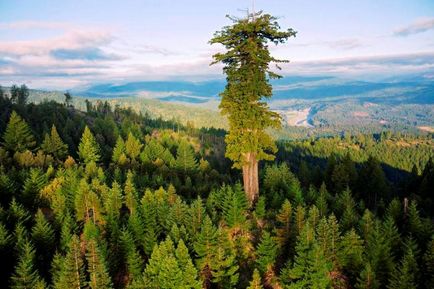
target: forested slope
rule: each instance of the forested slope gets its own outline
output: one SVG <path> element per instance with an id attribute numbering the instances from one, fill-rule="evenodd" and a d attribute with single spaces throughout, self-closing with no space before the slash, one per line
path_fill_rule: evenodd
<path id="1" fill-rule="evenodd" d="M 434 172 L 432 139 L 400 135 L 354 136 L 293 142 L 280 144 L 276 163 L 263 163 L 259 199 L 254 209 L 250 210 L 239 182 L 239 176 L 224 157 L 224 130 L 198 129 L 140 115 L 128 109 L 112 108 L 107 102 L 97 106 L 89 105 L 86 112 L 55 102 L 26 105 L 26 97 L 19 92 L 12 100 L 0 94 L 0 249 L 1 265 L 0 288 L 321 288 L 434 288 L 433 194 Z"/>

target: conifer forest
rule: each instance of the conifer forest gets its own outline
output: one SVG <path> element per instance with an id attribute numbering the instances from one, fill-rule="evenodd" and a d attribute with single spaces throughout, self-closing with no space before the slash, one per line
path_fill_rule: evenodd
<path id="1" fill-rule="evenodd" d="M 390 131 L 368 133 L 351 128 L 342 133 L 294 138 L 275 138 L 275 132 L 282 129 L 282 117 L 267 104 L 273 95 L 272 79 L 286 78 L 279 66 L 292 67 L 288 61 L 274 56 L 274 47 L 284 47 L 301 32 L 279 25 L 280 19 L 263 12 L 252 12 L 246 17 L 229 17 L 228 24 L 209 37 L 209 44 L 222 48 L 207 62 L 222 69 L 226 83 L 220 94 L 218 110 L 227 121 L 227 128 L 199 127 L 173 119 L 158 117 L 104 100 L 86 99 L 84 108 L 77 106 L 75 93 L 65 92 L 63 100 L 30 101 L 30 88 L 23 84 L 0 87 L 0 288 L 25 289 L 227 289 L 232 288 L 255 289 L 433 289 L 434 283 L 434 134 Z"/>

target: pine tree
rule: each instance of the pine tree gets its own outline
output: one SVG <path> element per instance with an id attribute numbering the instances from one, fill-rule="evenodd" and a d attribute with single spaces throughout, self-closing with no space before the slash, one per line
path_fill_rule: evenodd
<path id="1" fill-rule="evenodd" d="M 277 237 L 276 238 L 278 243 L 281 248 L 283 248 L 288 245 L 289 242 L 291 237 L 292 221 L 292 208 L 291 203 L 287 200 L 285 200 L 277 216 L 276 217 L 278 224 L 276 227 L 276 233 Z"/>
<path id="2" fill-rule="evenodd" d="M 265 231 L 262 236 L 261 240 L 256 250 L 257 256 L 256 262 L 261 273 L 263 274 L 270 270 L 270 271 L 274 271 L 274 263 L 276 259 L 278 251 L 278 248 L 274 239 L 269 233 Z"/>
<path id="3" fill-rule="evenodd" d="M 132 160 L 136 160 L 136 159 L 139 155 L 141 151 L 142 145 L 139 140 L 137 140 L 131 132 L 130 132 L 127 139 L 125 143 L 125 151 L 128 157 Z"/>
<path id="4" fill-rule="evenodd" d="M 367 262 L 365 267 L 361 272 L 360 276 L 357 280 L 357 282 L 355 288 L 358 289 L 376 289 L 380 287 L 379 283 L 376 277 L 375 272 L 371 266 L 369 262 Z"/>
<path id="5" fill-rule="evenodd" d="M 263 287 L 261 283 L 261 278 L 258 270 L 256 269 L 255 269 L 252 276 L 252 280 L 251 280 L 248 288 L 246 289 L 263 289 Z"/>
<path id="6" fill-rule="evenodd" d="M 86 126 L 82 135 L 80 143 L 78 147 L 78 154 L 80 158 L 83 162 L 87 164 L 91 162 L 98 162 L 100 159 L 100 149 L 99 145 L 96 140 L 89 128 Z"/>
<path id="7" fill-rule="evenodd" d="M 193 149 L 189 143 L 185 140 L 181 140 L 177 150 L 176 164 L 177 168 L 185 174 L 189 173 L 190 172 L 196 171 L 198 167 L 197 161 L 195 157 Z"/>
<path id="8" fill-rule="evenodd" d="M 214 37 L 210 40 L 210 44 L 221 44 L 228 50 L 224 53 L 218 53 L 214 55 L 214 63 L 222 62 L 225 66 L 223 70 L 227 76 L 227 86 L 221 95 L 222 99 L 220 105 L 221 113 L 227 116 L 229 121 L 229 132 L 226 136 L 225 141 L 227 145 L 226 154 L 234 163 L 235 167 L 243 169 L 244 188 L 249 204 L 252 205 L 256 200 L 259 194 L 258 171 L 258 161 L 265 159 L 270 160 L 274 157 L 267 152 L 276 152 L 276 147 L 273 140 L 265 130 L 269 127 L 280 128 L 280 116 L 275 112 L 270 111 L 267 104 L 263 99 L 272 97 L 272 88 L 268 80 L 281 77 L 269 69 L 270 63 L 286 62 L 271 56 L 267 45 L 268 41 L 276 44 L 283 43 L 290 37 L 295 36 L 296 32 L 291 29 L 284 31 L 280 31 L 276 18 L 268 14 L 254 13 L 243 19 L 230 18 L 234 23 L 215 33 Z"/>
<path id="9" fill-rule="evenodd" d="M 30 288 L 28 289 L 44 288 L 43 281 L 34 267 L 35 252 L 33 247 L 30 242 L 25 242 L 22 247 L 18 262 L 15 268 L 15 271 L 11 278 L 11 289 L 19 289 Z"/>
<path id="10" fill-rule="evenodd" d="M 331 288 L 331 281 L 329 278 L 331 267 L 324 257 L 323 252 L 320 247 L 319 247 L 315 238 L 315 233 L 308 223 L 304 227 L 298 239 L 296 247 L 296 255 L 292 266 L 288 265 L 282 272 L 281 277 L 283 282 L 291 281 L 286 288 L 301 288 L 305 289 L 312 288 Z"/>
<path id="11" fill-rule="evenodd" d="M 35 147 L 36 142 L 28 125 L 14 110 L 11 114 L 10 118 L 3 136 L 3 145 L 7 150 L 15 152 L 22 152 L 26 150 L 29 150 Z"/>
<path id="12" fill-rule="evenodd" d="M 229 288 L 236 284 L 238 280 L 238 266 L 236 265 L 234 252 L 228 243 L 227 234 L 220 229 L 215 228 L 210 218 L 206 216 L 200 232 L 194 245 L 194 249 L 197 255 L 196 264 L 199 271 L 200 278 L 203 283 L 203 288 L 209 288 L 211 283 L 218 283 L 225 288 Z"/>
<path id="13" fill-rule="evenodd" d="M 105 211 L 109 218 L 113 220 L 116 220 L 120 218 L 120 211 L 122 207 L 123 201 L 122 189 L 120 185 L 115 181 L 112 183 L 112 187 L 108 192 L 108 193 L 104 198 L 103 196 L 104 201 L 103 206 L 104 204 Z"/>
<path id="14" fill-rule="evenodd" d="M 238 184 L 233 187 L 234 188 L 227 186 L 224 188 L 225 192 L 224 198 L 222 206 L 223 214 L 225 220 L 228 226 L 232 228 L 237 227 L 245 227 L 246 221 L 246 216 L 248 205 L 245 195 L 242 191 L 241 186 Z"/>
<path id="15" fill-rule="evenodd" d="M 325 217 L 327 215 L 328 209 L 328 204 L 329 194 L 326 188 L 326 187 L 325 183 L 322 183 L 322 184 L 319 191 L 319 196 L 316 201 L 315 204 L 319 211 L 321 217 Z"/>
<path id="16" fill-rule="evenodd" d="M 109 289 L 113 287 L 111 279 L 109 275 L 107 265 L 103 255 L 96 241 L 91 239 L 92 240 L 88 240 L 86 248 L 86 258 L 88 266 L 89 281 L 88 283 L 91 289 Z"/>
<path id="17" fill-rule="evenodd" d="M 79 238 L 75 235 L 73 235 L 68 245 L 68 250 L 66 256 L 62 259 L 59 270 L 57 279 L 54 283 L 54 289 L 67 289 L 71 288 L 76 289 L 86 288 L 86 282 L 85 278 L 83 257 L 81 251 Z"/>
<path id="18" fill-rule="evenodd" d="M 197 198 L 191 205 L 188 211 L 188 213 L 189 219 L 186 225 L 189 233 L 193 238 L 199 233 L 204 219 L 206 215 L 205 210 L 202 199 L 201 198 Z"/>
<path id="19" fill-rule="evenodd" d="M 42 150 L 47 154 L 51 154 L 52 155 L 56 158 L 60 160 L 62 160 L 67 156 L 68 152 L 68 146 L 64 143 L 60 137 L 54 124 L 53 124 L 50 135 L 47 133 L 41 146 Z"/>
<path id="20" fill-rule="evenodd" d="M 187 249 L 181 239 L 176 249 L 175 249 L 171 239 L 168 239 L 155 247 L 144 272 L 144 283 L 142 288 L 190 288 L 197 289 L 201 288 L 200 283 L 197 279 L 197 272 L 193 265 Z"/>
<path id="21" fill-rule="evenodd" d="M 127 159 L 126 152 L 125 143 L 121 136 L 118 136 L 115 146 L 113 150 L 112 157 L 112 161 L 117 164 L 121 165 L 125 165 L 127 163 Z"/>
<path id="22" fill-rule="evenodd" d="M 398 267 L 396 267 L 391 276 L 390 283 L 389 281 L 388 289 L 400 289 L 413 288 L 417 288 L 417 282 L 419 279 L 417 278 L 418 270 L 418 266 L 415 257 L 415 253 L 412 247 L 407 244 L 405 253 Z"/>
<path id="23" fill-rule="evenodd" d="M 134 184 L 134 175 L 133 173 L 130 169 L 127 173 L 127 178 L 125 182 L 124 190 L 125 196 L 125 204 L 126 206 L 129 210 L 130 214 L 135 213 L 138 207 L 138 194 Z"/>
<path id="24" fill-rule="evenodd" d="M 185 286 L 185 288 L 201 288 L 201 284 L 198 280 L 198 272 L 194 266 L 191 258 L 187 248 L 184 243 L 182 239 L 178 243 L 178 245 L 175 251 L 175 255 L 177 259 L 178 265 L 180 268 L 183 276 L 182 277 L 181 287 Z"/>
<path id="25" fill-rule="evenodd" d="M 36 248 L 37 253 L 37 264 L 40 269 L 43 276 L 47 276 L 49 268 L 48 269 L 48 264 L 50 264 L 53 252 L 55 240 L 55 236 L 54 231 L 52 227 L 48 222 L 45 217 L 41 210 L 38 210 L 36 217 L 36 222 L 32 229 L 31 236 Z"/>
<path id="26" fill-rule="evenodd" d="M 55 239 L 54 231 L 52 227 L 48 222 L 45 217 L 41 210 L 38 210 L 35 219 L 36 222 L 32 229 L 31 235 L 34 242 L 36 246 L 36 248 L 41 250 L 41 254 L 43 251 L 44 253 L 52 251 L 52 246 L 54 245 Z"/>
<path id="27" fill-rule="evenodd" d="M 131 234 L 127 229 L 123 229 L 120 237 L 122 249 L 128 274 L 128 281 L 131 282 L 137 280 L 141 277 L 144 266 L 142 258 L 139 253 L 135 245 L 134 239 Z"/>
<path id="28" fill-rule="evenodd" d="M 434 237 L 428 244 L 425 254 L 423 256 L 423 264 L 424 264 L 423 269 L 424 277 L 423 275 L 422 280 L 424 280 L 425 287 L 428 288 L 434 288 Z"/>

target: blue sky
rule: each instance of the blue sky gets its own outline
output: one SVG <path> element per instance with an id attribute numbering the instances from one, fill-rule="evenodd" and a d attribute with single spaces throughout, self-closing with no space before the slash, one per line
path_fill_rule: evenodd
<path id="1" fill-rule="evenodd" d="M 121 1 L 95 0 L 80 1 L 30 0 L 0 0 L 0 84 L 24 83 L 37 88 L 69 88 L 100 82 L 121 82 L 141 80 L 176 79 L 194 80 L 221 77 L 221 66 L 209 67 L 211 55 L 222 48 L 207 44 L 214 31 L 229 23 L 225 14 L 244 16 L 244 9 L 252 7 L 252 0 L 188 0 L 184 1 L 152 0 L 125 0 Z M 434 77 L 434 0 L 366 0 L 362 1 L 348 0 L 255 0 L 255 8 L 279 17 L 282 28 L 292 28 L 298 31 L 298 36 L 280 47 L 273 47 L 273 54 L 292 61 L 284 67 L 282 74 L 325 74 L 349 77 L 384 77 L 400 74 L 422 73 L 427 77 Z"/>

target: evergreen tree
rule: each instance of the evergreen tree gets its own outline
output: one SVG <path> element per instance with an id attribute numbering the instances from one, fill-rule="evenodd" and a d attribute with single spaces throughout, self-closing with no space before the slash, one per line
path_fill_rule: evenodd
<path id="1" fill-rule="evenodd" d="M 290 36 L 295 36 L 296 32 L 291 29 L 284 31 L 279 31 L 279 26 L 275 17 L 267 14 L 254 13 L 243 19 L 230 18 L 235 24 L 225 27 L 220 31 L 216 32 L 210 44 L 222 44 L 228 52 L 214 54 L 214 63 L 222 62 L 225 66 L 224 71 L 227 76 L 227 86 L 221 95 L 222 99 L 220 105 L 221 112 L 229 118 L 229 132 L 226 136 L 226 156 L 234 161 L 234 166 L 243 169 L 244 190 L 251 206 L 259 195 L 258 168 L 258 160 L 274 158 L 268 151 L 275 152 L 276 148 L 272 139 L 265 130 L 269 127 L 280 128 L 280 118 L 277 113 L 270 111 L 267 104 L 262 98 L 270 98 L 273 91 L 268 79 L 281 77 L 269 69 L 269 64 L 273 62 L 277 63 L 286 61 L 278 60 L 270 55 L 267 43 L 271 42 L 275 44 L 284 43 Z"/>
<path id="2" fill-rule="evenodd" d="M 6 149 L 10 151 L 17 152 L 22 152 L 34 148 L 36 144 L 34 137 L 27 123 L 14 111 L 11 114 L 10 118 L 3 136 L 3 144 Z"/>
<path id="3" fill-rule="evenodd" d="M 77 289 L 86 288 L 86 282 L 85 278 L 83 257 L 81 251 L 79 238 L 75 235 L 73 235 L 68 245 L 68 250 L 66 256 L 62 259 L 58 274 L 58 278 L 54 283 L 54 289 L 67 289 L 72 288 Z"/>
<path id="4" fill-rule="evenodd" d="M 417 288 L 417 283 L 418 277 L 417 279 L 418 268 L 417 263 L 415 258 L 415 254 L 412 247 L 407 244 L 405 253 L 398 267 L 396 267 L 391 276 L 391 279 L 388 286 L 388 289 L 400 289 L 413 288 Z"/>
<path id="5" fill-rule="evenodd" d="M 103 255 L 96 241 L 91 239 L 87 241 L 86 252 L 86 258 L 88 266 L 89 281 L 88 284 L 91 289 L 109 289 L 113 287 L 111 279 L 109 275 L 107 265 Z"/>
<path id="6" fill-rule="evenodd" d="M 71 107 L 72 105 L 72 96 L 69 92 L 65 92 L 67 93 L 64 93 L 65 99 L 65 103 L 66 107 Z"/>
<path id="7" fill-rule="evenodd" d="M 144 283 L 142 288 L 180 288 L 190 288 L 197 289 L 201 288 L 200 283 L 197 279 L 197 272 L 193 265 L 187 249 L 182 241 L 182 239 L 175 250 L 173 243 L 169 238 L 158 246 L 155 247 L 144 272 Z M 140 287 L 136 285 L 138 289 Z"/>
<path id="8" fill-rule="evenodd" d="M 125 151 L 128 157 L 132 160 L 136 160 L 136 159 L 139 155 L 141 151 L 142 145 L 139 140 L 137 140 L 131 132 L 130 132 L 127 139 L 125 143 Z"/>
<path id="9" fill-rule="evenodd" d="M 261 278 L 258 270 L 256 268 L 253 273 L 252 280 L 251 280 L 248 288 L 246 289 L 263 289 L 263 287 L 261 283 Z"/>
<path id="10" fill-rule="evenodd" d="M 98 162 L 100 159 L 100 150 L 99 145 L 96 140 L 89 128 L 86 126 L 82 135 L 79 146 L 78 147 L 78 154 L 80 158 L 83 162 L 87 164 L 91 162 Z"/>
<path id="11" fill-rule="evenodd" d="M 228 186 L 224 187 L 226 192 L 224 198 L 222 206 L 224 218 L 229 227 L 245 227 L 246 221 L 246 215 L 248 206 L 246 198 L 244 193 L 243 193 L 240 185 L 237 185 L 232 188 Z"/>
<path id="12" fill-rule="evenodd" d="M 207 215 L 204 220 L 201 230 L 194 245 L 194 247 L 197 257 L 197 267 L 200 271 L 199 274 L 203 284 L 203 288 L 210 288 L 211 282 L 220 284 L 224 288 L 229 288 L 236 284 L 238 280 L 238 266 L 236 265 L 234 252 L 228 243 L 228 239 L 224 232 L 220 229 L 215 228 L 210 219 Z"/>
<path id="13" fill-rule="evenodd" d="M 380 287 L 378 280 L 376 278 L 375 272 L 371 266 L 369 262 L 367 263 L 366 263 L 365 267 L 361 272 L 360 276 L 357 281 L 355 288 L 358 289 L 376 289 Z"/>
<path id="14" fill-rule="evenodd" d="M 278 224 L 276 227 L 276 233 L 277 237 L 276 238 L 278 243 L 281 248 L 283 248 L 288 245 L 289 241 L 291 237 L 292 217 L 292 208 L 291 203 L 287 200 L 285 200 L 277 216 L 276 217 Z"/>
<path id="15" fill-rule="evenodd" d="M 21 252 L 16 266 L 15 271 L 11 278 L 11 289 L 23 289 L 27 288 L 31 289 L 44 288 L 44 283 L 43 281 L 34 267 L 35 252 L 33 247 L 30 242 L 25 242 L 21 248 L 22 252 Z"/>
<path id="16" fill-rule="evenodd" d="M 48 266 L 51 262 L 55 240 L 55 236 L 54 231 L 51 225 L 47 221 L 40 209 L 36 216 L 36 222 L 32 229 L 31 236 L 36 248 L 37 253 L 37 263 L 42 275 L 44 276 L 48 275 Z"/>
<path id="17" fill-rule="evenodd" d="M 125 165 L 127 161 L 125 143 L 121 136 L 118 136 L 115 146 L 113 150 L 112 159 L 113 162 L 120 165 Z"/>
<path id="18" fill-rule="evenodd" d="M 265 273 L 268 271 L 273 271 L 274 263 L 277 257 L 278 249 L 275 241 L 269 233 L 265 231 L 262 236 L 261 240 L 256 250 L 257 256 L 256 262 L 261 273 Z"/>
<path id="19" fill-rule="evenodd" d="M 120 239 L 126 266 L 127 266 L 128 277 L 128 281 L 131 282 L 135 280 L 139 280 L 143 270 L 144 266 L 142 258 L 140 254 L 135 245 L 134 239 L 131 234 L 127 229 L 123 229 L 121 233 Z"/>
<path id="20" fill-rule="evenodd" d="M 60 160 L 62 160 L 67 156 L 68 152 L 68 147 L 62 140 L 59 135 L 55 126 L 54 124 L 51 129 L 51 131 L 50 135 L 47 133 L 41 146 L 42 150 L 47 154 L 51 154 L 52 155 L 56 158 Z"/>
<path id="21" fill-rule="evenodd" d="M 428 244 L 426 251 L 423 257 L 423 274 L 422 280 L 424 280 L 425 287 L 428 288 L 434 288 L 434 237 Z"/>
<path id="22" fill-rule="evenodd" d="M 185 140 L 182 140 L 179 145 L 177 151 L 176 164 L 177 168 L 185 174 L 195 171 L 198 167 L 197 161 L 195 157 L 193 149 L 189 143 Z"/>
<path id="23" fill-rule="evenodd" d="M 301 288 L 305 289 L 316 288 L 318 289 L 323 288 L 331 288 L 331 281 L 329 278 L 331 267 L 324 257 L 322 250 L 318 245 L 315 239 L 315 233 L 308 223 L 306 224 L 303 229 L 298 239 L 296 247 L 296 255 L 292 266 L 288 265 L 283 271 L 281 275 L 282 281 L 288 284 L 287 288 Z M 291 284 L 287 282 L 291 280 Z"/>

